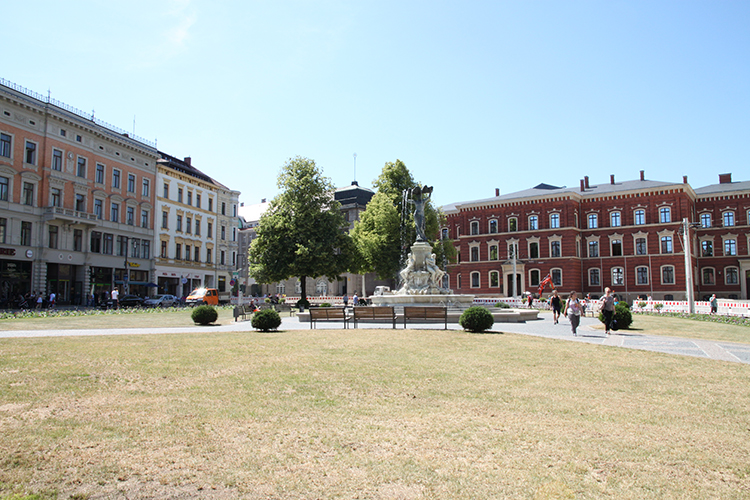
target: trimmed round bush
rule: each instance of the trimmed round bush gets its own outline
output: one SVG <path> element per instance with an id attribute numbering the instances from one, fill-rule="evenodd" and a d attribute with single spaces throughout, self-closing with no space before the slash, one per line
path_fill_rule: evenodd
<path id="1" fill-rule="evenodd" d="M 459 319 L 459 324 L 466 330 L 473 333 L 479 333 L 489 329 L 494 325 L 494 319 L 491 313 L 483 307 L 478 306 L 474 306 L 465 310 L 461 315 Z"/>
<path id="2" fill-rule="evenodd" d="M 496 303 L 495 302 L 494 307 L 499 308 L 504 308 L 502 309 L 510 308 L 510 305 L 504 302 L 500 301 Z"/>
<path id="3" fill-rule="evenodd" d="M 614 321 L 616 321 L 618 329 L 628 329 L 632 323 L 632 314 L 628 305 L 624 302 L 618 302 L 615 306 Z M 599 318 L 600 322 L 604 323 L 604 316 L 602 312 L 599 312 Z"/>
<path id="4" fill-rule="evenodd" d="M 202 325 L 207 325 L 214 322 L 218 319 L 218 313 L 214 307 L 207 305 L 201 305 L 196 307 L 192 310 L 191 317 L 194 323 Z"/>
<path id="5" fill-rule="evenodd" d="M 256 329 L 264 332 L 277 329 L 281 323 L 281 319 L 277 311 L 270 309 L 254 312 L 251 321 L 252 327 Z"/>
<path id="6" fill-rule="evenodd" d="M 333 306 L 331 305 L 333 304 L 326 302 L 319 304 L 319 307 L 324 308 L 329 308 Z"/>

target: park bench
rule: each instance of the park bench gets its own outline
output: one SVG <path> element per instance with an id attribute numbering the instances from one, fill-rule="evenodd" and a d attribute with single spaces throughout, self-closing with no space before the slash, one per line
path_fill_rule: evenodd
<path id="1" fill-rule="evenodd" d="M 309 309 L 311 329 L 315 327 L 316 322 L 321 321 L 342 321 L 345 329 L 348 328 L 349 317 L 346 313 L 345 308 L 321 307 L 318 307 Z"/>
<path id="2" fill-rule="evenodd" d="M 407 322 L 419 322 L 423 323 L 428 322 L 443 322 L 446 330 L 447 330 L 447 307 L 441 306 L 404 306 L 404 329 L 406 326 Z"/>
<path id="3" fill-rule="evenodd" d="M 354 328 L 357 328 L 357 321 L 387 321 L 392 323 L 394 330 L 396 327 L 396 314 L 394 308 L 390 306 L 367 306 L 363 307 L 353 307 L 353 316 Z"/>
<path id="4" fill-rule="evenodd" d="M 255 306 L 249 305 L 241 305 L 235 307 L 233 311 L 235 323 L 240 316 L 244 322 L 248 317 L 252 315 L 255 310 Z"/>
<path id="5" fill-rule="evenodd" d="M 293 305 L 284 303 L 279 303 L 281 304 L 275 304 L 274 307 L 276 311 L 280 313 L 283 312 L 288 312 L 290 317 L 294 315 L 296 311 Z"/>

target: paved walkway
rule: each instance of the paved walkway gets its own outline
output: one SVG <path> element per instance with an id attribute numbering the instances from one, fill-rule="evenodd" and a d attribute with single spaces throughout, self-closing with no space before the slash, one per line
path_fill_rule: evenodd
<path id="1" fill-rule="evenodd" d="M 600 324 L 597 318 L 582 318 L 577 337 L 572 336 L 568 321 L 561 321 L 558 325 L 554 325 L 550 315 L 542 313 L 539 320 L 522 323 L 495 323 L 493 330 L 503 332 L 537 336 L 554 339 L 652 351 L 676 355 L 681 355 L 750 364 L 750 344 L 647 335 L 635 332 L 621 331 L 607 337 L 602 330 L 592 327 Z M 202 327 L 197 326 L 161 328 L 131 328 L 103 330 L 46 330 L 0 331 L 0 338 L 118 335 L 132 335 L 153 334 L 195 332 L 217 333 L 222 332 L 242 332 L 253 331 L 249 320 L 226 325 Z M 310 328 L 309 323 L 300 323 L 296 317 L 290 317 L 283 315 L 281 329 L 286 330 L 301 330 Z M 409 324 L 411 329 L 437 329 L 443 326 L 434 324 Z M 320 329 L 341 329 L 344 325 L 335 323 L 319 325 Z M 362 324 L 362 328 L 390 328 L 387 324 L 368 324 Z M 449 324 L 449 329 L 460 330 L 458 323 Z"/>

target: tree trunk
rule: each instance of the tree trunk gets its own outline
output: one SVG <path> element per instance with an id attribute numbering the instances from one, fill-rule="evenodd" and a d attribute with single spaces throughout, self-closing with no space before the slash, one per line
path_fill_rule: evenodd
<path id="1" fill-rule="evenodd" d="M 305 301 L 306 299 L 307 301 L 306 284 L 306 276 L 300 276 L 299 279 L 300 279 L 301 287 L 301 300 Z"/>

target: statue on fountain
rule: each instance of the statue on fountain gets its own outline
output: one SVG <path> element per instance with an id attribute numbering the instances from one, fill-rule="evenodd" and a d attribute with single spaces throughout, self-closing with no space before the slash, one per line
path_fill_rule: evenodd
<path id="1" fill-rule="evenodd" d="M 444 288 L 442 283 L 445 273 L 436 263 L 436 257 L 427 239 L 425 228 L 425 205 L 430 199 L 433 189 L 427 186 L 417 187 L 404 191 L 404 197 L 407 202 L 414 204 L 414 221 L 417 235 L 416 242 L 411 248 L 406 267 L 399 274 L 403 285 L 396 293 L 400 295 L 421 295 L 452 294 L 452 290 Z"/>

